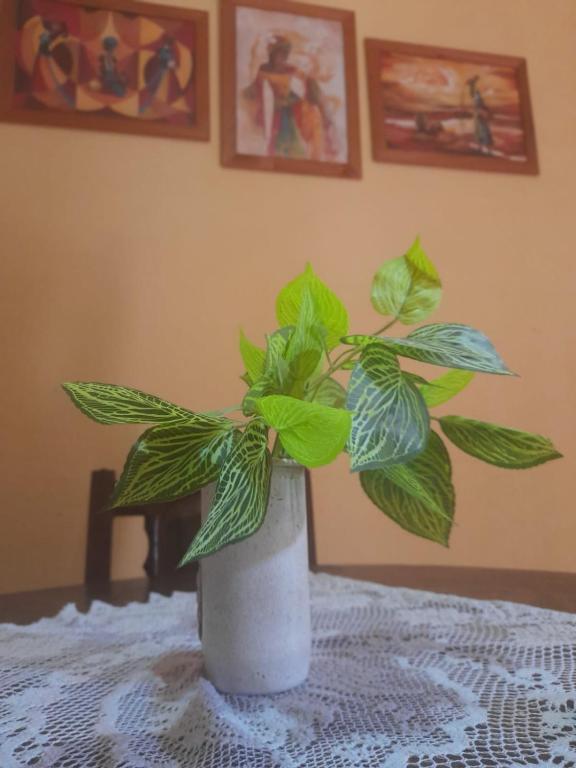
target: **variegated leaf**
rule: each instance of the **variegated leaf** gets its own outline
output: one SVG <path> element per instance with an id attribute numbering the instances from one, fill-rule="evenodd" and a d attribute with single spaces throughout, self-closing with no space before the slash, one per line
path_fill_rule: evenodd
<path id="1" fill-rule="evenodd" d="M 377 342 L 384 344 L 396 354 L 423 362 L 446 367 L 504 375 L 514 375 L 507 368 L 488 339 L 483 333 L 463 324 L 447 324 L 437 323 L 423 326 L 413 331 L 404 338 L 396 338 L 362 335 L 347 336 L 342 339 L 343 343 L 359 346 Z"/>
<path id="2" fill-rule="evenodd" d="M 130 388 L 116 385 L 93 382 L 69 382 L 62 385 L 74 404 L 88 417 L 102 424 L 159 424 L 193 420 L 197 416 L 192 412 L 152 395 Z"/>
<path id="3" fill-rule="evenodd" d="M 434 266 L 421 247 L 418 237 L 404 256 L 385 262 L 375 275 L 373 282 L 371 300 L 376 311 L 385 316 L 392 316 L 407 325 L 422 321 L 439 305 L 442 291 L 440 278 Z"/>
<path id="4" fill-rule="evenodd" d="M 268 431 L 261 419 L 255 419 L 248 424 L 241 437 L 229 453 L 221 469 L 212 506 L 207 517 L 183 559 L 181 565 L 196 559 L 211 555 L 227 545 L 241 540 L 255 533 L 263 523 L 267 507 L 270 483 L 271 457 L 267 446 L 268 438 Z"/>
<path id="5" fill-rule="evenodd" d="M 438 406 L 448 401 L 468 386 L 468 385 L 474 377 L 474 372 L 463 370 L 451 370 L 441 376 L 429 382 L 423 382 L 420 391 L 426 403 L 429 408 Z"/>
<path id="6" fill-rule="evenodd" d="M 326 378 L 320 384 L 312 399 L 313 402 L 326 406 L 337 408 L 342 408 L 345 406 L 347 393 L 343 386 L 338 382 L 331 378 Z"/>
<path id="7" fill-rule="evenodd" d="M 272 374 L 265 374 L 254 384 L 250 388 L 244 397 L 242 403 L 242 411 L 244 415 L 251 416 L 257 412 L 257 403 L 262 397 L 276 393 L 280 390 Z"/>
<path id="8" fill-rule="evenodd" d="M 425 379 L 421 376 L 412 372 L 403 371 L 403 375 L 409 380 L 413 383 L 419 385 L 427 385 L 430 383 Z"/>
<path id="9" fill-rule="evenodd" d="M 304 272 L 284 287 L 279 293 L 276 303 L 276 311 L 279 324 L 283 326 L 295 325 L 299 315 L 303 295 L 306 288 L 310 291 L 318 318 L 327 331 L 327 347 L 331 349 L 338 345 L 340 337 L 346 334 L 348 329 L 348 317 L 347 312 L 341 301 L 325 283 L 316 276 L 310 264 L 308 264 Z"/>
<path id="10" fill-rule="evenodd" d="M 267 348 L 264 369 L 264 375 L 267 375 L 273 379 L 276 385 L 277 391 L 283 391 L 290 386 L 290 373 L 289 366 L 286 360 L 287 347 L 294 332 L 294 327 L 284 327 L 267 336 Z"/>
<path id="11" fill-rule="evenodd" d="M 263 417 L 267 424 L 278 432 L 282 446 L 288 455 L 303 465 L 310 468 L 329 464 L 344 448 L 350 432 L 351 416 L 347 410 L 330 407 L 282 395 L 274 395 L 260 399 L 257 404 L 258 411 Z"/>
<path id="12" fill-rule="evenodd" d="M 444 434 L 460 449 L 478 459 L 502 468 L 513 469 L 526 469 L 562 457 L 548 438 L 538 435 L 458 416 L 447 416 L 439 419 Z"/>
<path id="13" fill-rule="evenodd" d="M 233 444 L 235 434 L 232 422 L 227 419 L 197 415 L 191 423 L 156 426 L 146 431 L 137 441 L 128 455 L 123 472 L 114 490 L 111 502 L 112 508 L 148 502 L 168 501 L 188 495 L 216 479 L 223 460 Z"/>
<path id="14" fill-rule="evenodd" d="M 407 463 L 376 470 L 361 472 L 360 477 L 362 488 L 374 504 L 393 520 L 406 530 L 417 535 L 447 546 L 454 516 L 455 496 L 451 478 L 451 465 L 448 453 L 440 437 L 432 431 L 425 450 Z"/>
<path id="15" fill-rule="evenodd" d="M 395 355 L 380 343 L 367 345 L 363 350 L 362 355 L 351 376 L 348 389 L 347 408 L 353 413 L 351 434 L 348 443 L 348 451 L 351 455 L 351 471 L 381 468 L 393 464 L 406 461 L 421 452 L 426 444 L 429 432 L 429 415 L 423 400 L 416 386 L 403 376 Z"/>

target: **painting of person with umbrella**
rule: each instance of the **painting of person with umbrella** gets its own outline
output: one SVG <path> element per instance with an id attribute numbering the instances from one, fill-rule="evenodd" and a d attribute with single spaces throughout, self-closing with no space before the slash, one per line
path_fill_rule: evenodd
<path id="1" fill-rule="evenodd" d="M 466 81 L 472 102 L 474 125 L 474 132 L 476 141 L 479 146 L 481 153 L 489 154 L 494 143 L 492 133 L 490 126 L 491 112 L 484 99 L 478 86 L 479 76 L 475 75 Z"/>

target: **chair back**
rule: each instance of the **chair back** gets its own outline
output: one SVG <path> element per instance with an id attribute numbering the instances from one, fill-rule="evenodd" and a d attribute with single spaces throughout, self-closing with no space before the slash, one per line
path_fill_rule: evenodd
<path id="1" fill-rule="evenodd" d="M 113 532 L 113 522 L 117 517 L 136 516 L 142 517 L 148 542 L 148 551 L 143 567 L 151 582 L 166 583 L 173 581 L 194 587 L 197 564 L 192 563 L 178 570 L 178 564 L 201 526 L 200 492 L 174 501 L 109 509 L 108 505 L 116 480 L 115 472 L 109 469 L 95 470 L 91 476 L 85 568 L 85 583 L 91 586 L 110 582 Z"/>
<path id="2" fill-rule="evenodd" d="M 142 516 L 148 542 L 148 552 L 143 567 L 152 584 L 182 586 L 194 589 L 196 583 L 197 563 L 190 563 L 179 570 L 178 565 L 201 525 L 201 495 L 199 491 L 187 497 L 173 501 L 109 509 L 108 505 L 116 480 L 115 471 L 108 469 L 92 471 L 90 489 L 85 568 L 85 584 L 92 586 L 109 583 L 111 575 L 113 524 L 115 518 L 129 516 Z M 305 476 L 306 488 L 307 518 L 310 570 L 315 571 L 318 567 L 314 525 L 312 487 L 310 473 L 307 469 Z"/>

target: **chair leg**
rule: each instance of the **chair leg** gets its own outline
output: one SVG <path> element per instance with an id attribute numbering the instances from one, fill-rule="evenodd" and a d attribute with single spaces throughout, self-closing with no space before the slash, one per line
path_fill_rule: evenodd
<path id="1" fill-rule="evenodd" d="M 88 585 L 106 583 L 110 581 L 113 513 L 106 508 L 115 484 L 115 473 L 111 470 L 103 469 L 92 473 L 90 490 L 88 528 L 87 535 L 85 569 L 85 583 Z"/>
<path id="2" fill-rule="evenodd" d="M 149 579 L 152 580 L 158 576 L 158 547 L 159 531 L 158 531 L 160 520 L 156 514 L 147 511 L 144 516 L 144 525 L 148 543 L 148 552 L 143 567 Z"/>
<path id="3" fill-rule="evenodd" d="M 309 559 L 309 569 L 314 572 L 318 569 L 317 554 L 313 508 L 313 500 L 311 476 L 310 470 L 306 469 L 305 474 L 307 524 Z"/>

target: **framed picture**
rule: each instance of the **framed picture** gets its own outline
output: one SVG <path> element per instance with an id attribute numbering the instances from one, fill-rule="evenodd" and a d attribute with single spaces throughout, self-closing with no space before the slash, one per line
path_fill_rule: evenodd
<path id="1" fill-rule="evenodd" d="M 356 178 L 361 176 L 355 35 L 355 18 L 352 12 L 282 0 L 221 0 L 221 158 L 223 166 Z"/>
<path id="2" fill-rule="evenodd" d="M 127 0 L 4 0 L 0 13 L 0 117 L 3 121 L 205 140 L 209 137 L 208 45 L 208 15 L 203 12 Z"/>
<path id="3" fill-rule="evenodd" d="M 365 42 L 367 64 L 373 152 L 374 159 L 379 161 L 516 173 L 538 174 L 538 163 L 529 92 L 526 61 L 520 58 L 370 39 Z"/>

